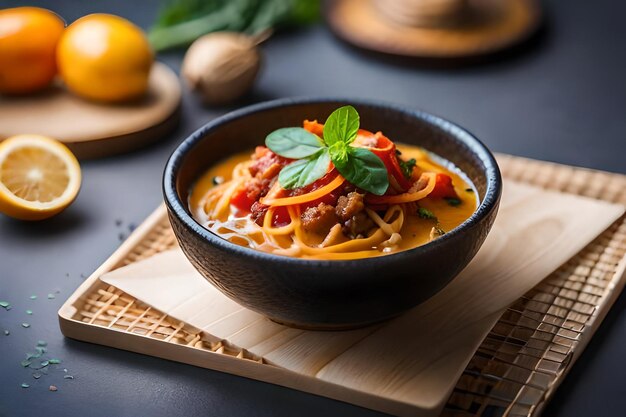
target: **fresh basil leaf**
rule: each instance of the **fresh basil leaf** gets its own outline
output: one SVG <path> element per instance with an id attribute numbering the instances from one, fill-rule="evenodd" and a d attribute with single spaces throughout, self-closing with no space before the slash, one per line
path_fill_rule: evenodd
<path id="1" fill-rule="evenodd" d="M 330 146 L 338 142 L 348 145 L 356 139 L 358 133 L 360 122 L 360 118 L 358 113 L 354 107 L 350 106 L 344 106 L 332 112 L 325 122 L 323 133 L 325 143 Z"/>
<path id="2" fill-rule="evenodd" d="M 342 176 L 349 182 L 357 187 L 376 195 L 383 195 L 388 188 L 389 184 L 387 170 L 382 160 L 372 152 L 364 148 L 350 147 L 346 161 L 337 163 L 333 160 L 334 165 Z"/>
<path id="3" fill-rule="evenodd" d="M 350 147 L 346 145 L 341 142 L 336 142 L 328 148 L 331 159 L 335 165 L 342 165 L 346 163 L 348 158 L 349 150 L 350 152 Z"/>
<path id="4" fill-rule="evenodd" d="M 306 158 L 318 152 L 323 146 L 321 139 L 314 134 L 302 128 L 294 127 L 282 128 L 274 131 L 266 137 L 265 144 L 270 150 L 276 154 L 287 158 L 296 159 Z"/>
<path id="5" fill-rule="evenodd" d="M 303 187 L 308 185 L 323 177 L 329 169 L 330 159 L 327 149 L 323 149 L 317 154 L 310 158 L 298 160 L 284 167 L 279 174 L 278 181 L 282 188 L 287 189 L 291 189 Z"/>

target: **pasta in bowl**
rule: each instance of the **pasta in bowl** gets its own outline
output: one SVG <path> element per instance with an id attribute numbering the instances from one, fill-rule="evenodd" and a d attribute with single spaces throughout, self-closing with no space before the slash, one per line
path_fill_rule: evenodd
<path id="1" fill-rule="evenodd" d="M 188 205 L 195 219 L 217 235 L 234 243 L 273 254 L 310 259 L 359 259 L 390 254 L 416 247 L 438 238 L 470 217 L 475 210 L 477 201 L 475 191 L 462 172 L 434 160 L 434 156 L 416 146 L 395 144 L 379 130 L 375 133 L 359 128 L 359 114 L 351 105 L 334 110 L 325 125 L 315 121 L 304 120 L 301 128 L 281 128 L 267 135 L 265 146 L 257 146 L 253 153 L 243 152 L 217 164 L 206 172 L 192 189 Z M 333 143 L 332 134 L 342 135 L 348 144 L 346 162 L 339 161 L 341 149 L 331 151 L 328 142 Z M 336 125 L 341 117 L 345 131 L 352 122 L 351 132 L 339 131 Z"/>
<path id="2" fill-rule="evenodd" d="M 475 137 L 457 126 L 428 114 L 388 105 L 354 100 L 311 99 L 286 99 L 248 107 L 211 122 L 182 143 L 168 161 L 164 175 L 164 194 L 173 229 L 184 253 L 203 276 L 235 301 L 276 321 L 299 327 L 333 329 L 361 326 L 395 316 L 433 295 L 449 282 L 472 258 L 488 233 L 496 214 L 501 190 L 500 175 L 493 156 Z"/>

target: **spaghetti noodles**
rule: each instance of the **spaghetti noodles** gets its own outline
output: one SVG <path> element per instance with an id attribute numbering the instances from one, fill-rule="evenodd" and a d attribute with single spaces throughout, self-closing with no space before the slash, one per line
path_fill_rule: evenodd
<path id="1" fill-rule="evenodd" d="M 208 170 L 192 189 L 189 203 L 195 218 L 212 232 L 234 243 L 278 255 L 317 259 L 356 259 L 383 255 L 409 249 L 424 244 L 459 225 L 473 213 L 477 204 L 477 198 L 472 188 L 457 170 L 447 168 L 433 160 L 423 149 L 405 145 L 397 146 L 379 132 L 374 134 L 360 129 L 356 146 L 368 148 L 383 161 L 388 172 L 390 186 L 382 196 L 369 193 L 348 182 L 330 163 L 327 173 L 314 182 L 301 188 L 285 189 L 278 180 L 279 172 L 294 161 L 279 156 L 265 147 L 258 147 L 252 155 L 248 153 L 237 155 Z M 323 132 L 323 124 L 306 121 L 304 125 L 309 132 Z M 215 177 L 225 178 L 223 183 L 215 185 Z"/>

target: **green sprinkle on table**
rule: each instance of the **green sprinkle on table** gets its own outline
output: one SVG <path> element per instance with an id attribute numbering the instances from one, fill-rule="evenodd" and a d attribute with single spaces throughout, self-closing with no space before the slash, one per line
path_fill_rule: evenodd
<path id="1" fill-rule="evenodd" d="M 32 310 L 26 310 L 26 314 L 28 315 L 32 315 L 33 314 Z"/>
<path id="2" fill-rule="evenodd" d="M 9 302 L 5 301 L 0 301 L 0 307 L 2 307 L 6 309 L 6 310 L 10 309 L 11 306 Z"/>
<path id="3" fill-rule="evenodd" d="M 55 295 L 53 293 L 49 293 L 47 296 L 48 299 L 55 299 Z"/>
<path id="4" fill-rule="evenodd" d="M 37 299 L 37 295 L 31 295 L 29 298 L 32 300 L 36 300 Z"/>
<path id="5" fill-rule="evenodd" d="M 28 328 L 30 327 L 30 324 L 25 322 L 21 324 L 23 326 L 21 327 Z"/>
<path id="6" fill-rule="evenodd" d="M 29 388 L 30 386 L 30 385 L 26 383 L 22 383 L 21 386 L 23 388 Z"/>
<path id="7" fill-rule="evenodd" d="M 10 331 L 8 330 L 4 330 L 4 335 L 6 336 L 10 335 Z"/>
<path id="8" fill-rule="evenodd" d="M 47 342 L 43 340 L 39 340 L 37 343 L 37 346 L 42 347 L 43 347 L 47 346 Z"/>
<path id="9" fill-rule="evenodd" d="M 48 360 L 49 364 L 60 364 L 62 360 L 53 358 Z"/>

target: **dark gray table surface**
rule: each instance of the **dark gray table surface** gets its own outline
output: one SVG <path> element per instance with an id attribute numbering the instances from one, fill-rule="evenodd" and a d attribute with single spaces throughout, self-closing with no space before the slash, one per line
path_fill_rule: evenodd
<path id="1" fill-rule="evenodd" d="M 139 224 L 161 201 L 161 172 L 169 153 L 188 133 L 229 109 L 203 109 L 191 96 L 184 97 L 181 127 L 158 145 L 127 155 L 82 163 L 84 183 L 77 201 L 63 214 L 46 222 L 27 224 L 0 217 L 0 299 L 12 302 L 11 311 L 0 310 L 0 416 L 190 416 L 211 415 L 316 416 L 320 415 L 371 416 L 379 414 L 350 405 L 239 377 L 63 338 L 55 312 L 78 285 L 120 245 L 120 234 L 127 234 L 129 226 Z M 548 1 L 549 29 L 532 48 L 499 62 L 455 70 L 421 69 L 365 55 L 341 44 L 322 25 L 276 37 L 263 46 L 266 64 L 249 102 L 288 96 L 337 95 L 381 99 L 420 108 L 451 119 L 472 131 L 495 151 L 612 171 L 626 173 L 626 47 L 626 9 L 624 1 Z M 626 414 L 626 298 L 623 294 L 545 411 L 545 416 L 614 416 Z M 147 28 L 156 14 L 157 2 L 117 0 L 95 2 L 50 0 L 30 3 L 52 9 L 71 21 L 89 12 L 110 12 L 124 16 Z M 47 341 L 50 355 L 64 361 L 37 381 L 19 363 L 40 339 Z M 162 54 L 159 58 L 178 70 L 181 53 Z M 0 7 L 21 5 L 25 2 L 0 0 Z M 63 367 L 76 379 L 63 379 Z M 57 393 L 47 390 L 52 383 L 58 387 Z M 29 389 L 21 388 L 22 381 L 31 384 Z M 54 300 L 46 295 L 58 291 Z M 39 295 L 37 300 L 29 300 L 31 294 Z"/>

